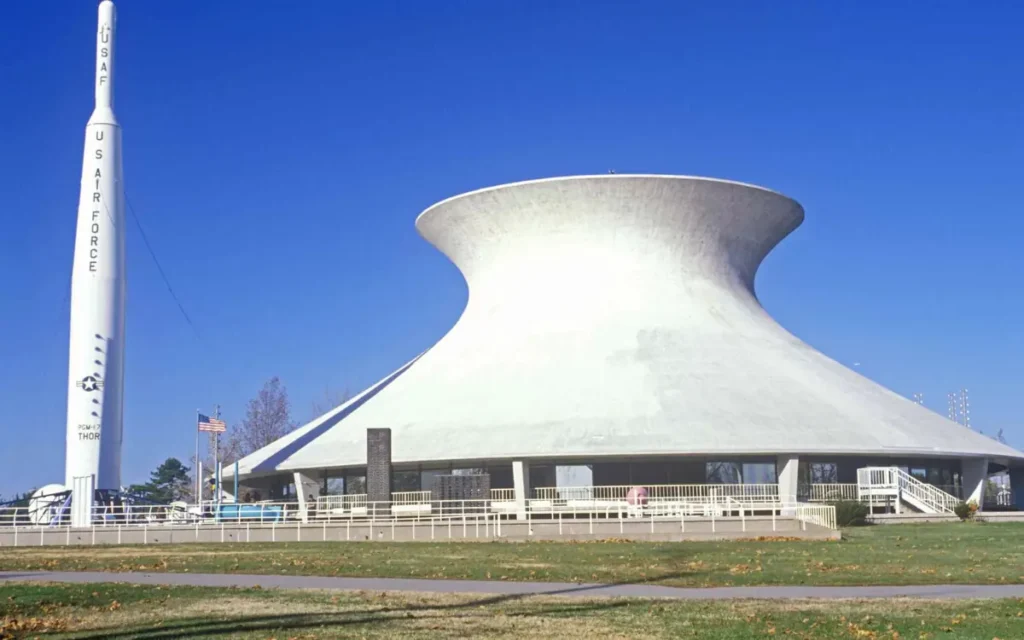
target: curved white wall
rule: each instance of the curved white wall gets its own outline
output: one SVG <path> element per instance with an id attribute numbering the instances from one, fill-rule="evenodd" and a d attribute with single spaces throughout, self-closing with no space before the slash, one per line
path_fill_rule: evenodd
<path id="1" fill-rule="evenodd" d="M 421 234 L 457 264 L 469 285 L 469 302 L 457 325 L 429 351 L 358 398 L 241 462 L 243 473 L 365 464 L 365 428 L 391 427 L 394 462 L 501 459 L 561 456 L 782 453 L 818 453 L 1018 457 L 1022 454 L 951 422 L 845 368 L 806 345 L 777 325 L 756 301 L 752 283 L 762 258 L 804 219 L 800 204 L 773 192 L 737 183 L 690 177 L 609 175 L 541 180 L 486 189 L 446 200 L 425 211 L 416 222 Z"/>

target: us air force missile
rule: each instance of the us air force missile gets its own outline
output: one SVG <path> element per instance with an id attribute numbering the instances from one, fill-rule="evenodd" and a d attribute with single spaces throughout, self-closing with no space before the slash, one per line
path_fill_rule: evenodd
<path id="1" fill-rule="evenodd" d="M 104 0 L 99 4 L 96 46 L 95 106 L 86 126 L 83 167 L 72 273 L 71 294 L 65 485 L 70 488 L 90 475 L 95 489 L 119 490 L 120 486 L 123 410 L 126 275 L 125 270 L 125 203 L 122 180 L 121 130 L 113 111 L 115 33 L 116 12 L 112 1 Z"/>

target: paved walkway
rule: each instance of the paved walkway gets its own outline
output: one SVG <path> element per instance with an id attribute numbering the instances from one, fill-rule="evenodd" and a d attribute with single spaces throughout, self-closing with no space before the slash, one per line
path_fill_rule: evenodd
<path id="1" fill-rule="evenodd" d="M 1024 585 L 948 585 L 835 587 L 779 586 L 701 588 L 682 588 L 643 584 L 599 585 L 595 584 L 445 580 L 222 574 L 69 572 L 24 571 L 20 572 L 0 572 L 0 581 L 44 581 L 74 583 L 92 583 L 115 582 L 154 585 L 176 585 L 222 587 L 255 587 L 289 589 L 323 589 L 407 592 L 487 594 L 516 596 L 535 595 L 549 595 L 587 597 L 630 597 L 722 600 L 727 599 L 885 598 L 904 597 L 938 599 L 1017 598 L 1024 597 Z"/>

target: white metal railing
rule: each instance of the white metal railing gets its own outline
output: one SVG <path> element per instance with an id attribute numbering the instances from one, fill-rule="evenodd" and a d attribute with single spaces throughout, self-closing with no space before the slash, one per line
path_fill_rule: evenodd
<path id="1" fill-rule="evenodd" d="M 795 517 L 801 522 L 804 529 L 806 529 L 806 524 L 814 524 L 832 530 L 837 529 L 836 520 L 836 511 L 834 506 L 828 505 L 816 505 L 803 504 L 795 506 Z"/>
<path id="2" fill-rule="evenodd" d="M 490 500 L 496 502 L 508 502 L 515 501 L 515 488 L 492 488 L 490 491 Z"/>
<path id="3" fill-rule="evenodd" d="M 875 496 L 899 498 L 907 495 L 927 508 L 939 513 L 952 513 L 955 506 L 960 503 L 960 499 L 934 486 L 924 482 L 897 467 L 865 467 L 858 470 L 858 494 L 860 499 L 867 497 L 869 502 Z"/>
<path id="4" fill-rule="evenodd" d="M 647 501 L 670 500 L 693 502 L 711 502 L 715 500 L 722 501 L 728 496 L 750 502 L 772 503 L 779 501 L 778 484 L 680 484 L 678 485 L 623 485 L 568 487 L 540 487 L 534 489 L 534 499 L 553 501 L 557 500 L 631 501 L 630 492 L 633 491 L 634 500 L 641 494 Z"/>
<path id="5" fill-rule="evenodd" d="M 578 513 L 590 512 L 608 515 L 631 512 L 704 514 L 713 511 L 708 505 L 720 505 L 731 497 L 747 505 L 763 505 L 766 509 L 777 503 L 794 504 L 796 496 L 779 496 L 777 484 L 691 484 L 686 485 L 631 485 L 576 487 L 543 487 L 535 489 L 533 499 L 527 501 L 527 509 L 539 513 L 569 512 Z M 117 504 L 94 504 L 94 519 L 101 525 L 106 522 L 132 523 L 137 522 L 198 521 L 225 516 L 214 512 L 218 509 L 232 511 L 239 520 L 251 519 L 254 513 L 263 520 L 302 519 L 359 518 L 372 514 L 376 517 L 389 513 L 399 517 L 427 517 L 440 508 L 429 491 L 393 492 L 390 505 L 369 505 L 366 494 L 332 495 L 320 496 L 300 509 L 299 502 L 261 501 L 262 507 L 227 507 L 230 503 L 203 502 L 199 504 L 175 503 L 171 505 Z M 63 525 L 70 519 L 70 511 L 64 503 L 55 502 L 33 510 L 28 508 L 0 507 L 0 526 Z M 510 514 L 517 512 L 515 489 L 497 488 L 490 491 L 488 508 L 492 512 Z"/>
<path id="6" fill-rule="evenodd" d="M 692 500 L 661 498 L 630 503 L 622 500 L 550 500 L 536 499 L 527 501 L 525 514 L 518 514 L 517 510 L 495 509 L 496 500 L 461 500 L 413 502 L 423 496 L 407 496 L 405 504 L 368 502 L 364 496 L 324 496 L 310 504 L 267 501 L 255 503 L 213 503 L 189 504 L 178 502 L 166 505 L 98 504 L 93 506 L 89 526 L 94 528 L 144 526 L 149 527 L 192 525 L 199 527 L 230 524 L 278 525 L 416 521 L 438 521 L 459 518 L 465 520 L 511 520 L 523 515 L 529 520 L 621 520 L 642 519 L 646 520 L 739 517 L 745 530 L 747 518 L 757 516 L 793 515 L 789 511 L 796 502 L 790 500 L 769 502 L 756 495 L 753 501 L 727 495 L 721 497 L 713 489 L 706 500 Z M 0 526 L 26 529 L 71 528 L 70 515 L 43 522 L 32 521 L 28 507 L 0 509 Z"/>
<path id="7" fill-rule="evenodd" d="M 954 513 L 954 508 L 961 502 L 958 498 L 920 480 L 897 468 L 897 478 L 901 491 L 915 498 L 922 503 L 940 512 L 947 513 Z"/>
<path id="8" fill-rule="evenodd" d="M 391 503 L 394 505 L 417 505 L 431 502 L 432 495 L 432 491 L 409 491 L 407 492 L 392 492 L 391 497 Z"/>
<path id="9" fill-rule="evenodd" d="M 335 495 L 319 496 L 316 500 L 316 511 L 321 512 L 344 511 L 359 507 L 365 507 L 367 500 L 367 494 L 352 494 L 350 495 Z"/>
<path id="10" fill-rule="evenodd" d="M 1015 505 L 1015 492 L 1011 487 L 1000 486 L 992 490 L 986 490 L 983 501 L 986 505 L 1007 506 Z"/>
<path id="11" fill-rule="evenodd" d="M 897 467 L 865 467 L 857 470 L 858 486 L 858 495 L 861 500 L 866 496 L 896 496 L 899 487 L 896 476 Z"/>
<path id="12" fill-rule="evenodd" d="M 813 503 L 828 502 L 840 500 L 858 500 L 858 487 L 857 483 L 815 483 L 809 485 L 809 490 L 808 501 Z"/>

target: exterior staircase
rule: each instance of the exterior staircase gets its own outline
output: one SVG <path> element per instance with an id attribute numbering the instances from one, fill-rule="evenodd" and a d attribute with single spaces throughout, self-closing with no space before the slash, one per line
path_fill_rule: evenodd
<path id="1" fill-rule="evenodd" d="M 929 484 L 924 483 L 897 467 L 868 467 L 858 469 L 858 500 L 869 504 L 894 500 L 898 514 L 902 502 L 919 511 L 928 514 L 952 514 L 955 506 L 961 502 L 958 498 Z"/>

